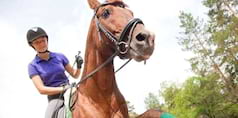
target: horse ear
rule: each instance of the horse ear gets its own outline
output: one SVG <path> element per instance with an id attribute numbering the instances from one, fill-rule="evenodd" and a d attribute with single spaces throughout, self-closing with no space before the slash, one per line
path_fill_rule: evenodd
<path id="1" fill-rule="evenodd" d="M 100 4 L 101 3 L 97 0 L 88 0 L 88 5 L 89 3 L 90 8 L 95 10 Z"/>

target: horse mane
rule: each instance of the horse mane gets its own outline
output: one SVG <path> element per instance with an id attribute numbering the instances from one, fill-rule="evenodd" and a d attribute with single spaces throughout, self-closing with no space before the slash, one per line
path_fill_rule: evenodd
<path id="1" fill-rule="evenodd" d="M 85 61 L 84 64 L 85 65 L 88 63 L 88 58 L 91 53 L 92 53 L 91 50 L 91 49 L 96 48 L 96 45 L 94 44 L 95 42 L 91 40 L 95 40 L 95 38 L 97 38 L 92 36 L 93 29 L 96 29 L 93 27 L 96 27 L 93 22 L 95 21 L 93 20 L 91 20 L 90 26 L 89 26 L 87 38 L 86 43 L 85 53 L 84 58 Z M 87 68 L 87 67 L 88 66 L 84 66 L 85 70 L 84 68 L 83 76 L 81 77 L 85 76 Z M 92 37 L 94 38 L 91 38 Z"/>

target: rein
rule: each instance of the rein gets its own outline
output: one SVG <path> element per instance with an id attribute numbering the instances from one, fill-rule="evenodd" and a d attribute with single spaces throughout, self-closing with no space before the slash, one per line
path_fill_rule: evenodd
<path id="1" fill-rule="evenodd" d="M 114 54 L 109 57 L 106 61 L 95 69 L 91 72 L 82 78 L 76 85 L 78 87 L 79 87 L 79 83 L 80 84 L 86 80 L 97 72 L 105 66 L 112 60 L 113 60 L 113 59 L 117 54 L 117 52 L 114 53 Z"/>

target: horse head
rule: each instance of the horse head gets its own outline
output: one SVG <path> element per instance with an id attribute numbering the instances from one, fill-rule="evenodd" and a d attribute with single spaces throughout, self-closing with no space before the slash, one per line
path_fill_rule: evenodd
<path id="1" fill-rule="evenodd" d="M 104 3 L 101 4 L 98 0 L 88 0 L 89 5 L 94 11 L 94 15 L 91 22 L 89 30 L 88 35 L 85 53 L 85 59 L 84 68 L 82 77 L 78 85 L 77 100 L 73 114 L 74 118 L 82 117 L 91 118 L 129 118 L 128 111 L 126 101 L 117 86 L 116 82 L 113 62 L 113 58 L 117 55 L 123 59 L 134 59 L 137 61 L 147 60 L 152 54 L 154 49 L 154 39 L 155 37 L 153 33 L 146 29 L 142 21 L 138 18 L 134 18 L 133 13 L 122 0 L 108 0 Z"/>
<path id="2" fill-rule="evenodd" d="M 153 33 L 146 29 L 142 21 L 138 18 L 134 18 L 133 13 L 128 7 L 122 0 L 107 0 L 105 3 L 101 4 L 96 0 L 88 0 L 89 5 L 94 11 L 94 19 L 97 30 L 97 34 L 99 38 L 98 45 L 102 51 L 100 52 L 108 52 L 112 53 L 114 52 L 118 52 L 118 54 L 117 54 L 120 58 L 125 59 L 131 58 L 136 60 L 137 61 L 147 60 L 152 54 L 154 49 L 154 42 L 155 36 Z"/>

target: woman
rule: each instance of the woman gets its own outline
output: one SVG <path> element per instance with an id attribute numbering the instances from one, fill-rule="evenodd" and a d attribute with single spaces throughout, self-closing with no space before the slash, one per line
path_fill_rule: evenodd
<path id="1" fill-rule="evenodd" d="M 46 111 L 45 118 L 51 118 L 53 117 L 64 118 L 65 113 L 64 106 L 64 99 L 62 94 L 69 88 L 70 88 L 69 81 L 65 73 L 65 70 L 75 79 L 79 77 L 80 73 L 81 66 L 83 62 L 83 60 L 80 56 L 76 56 L 76 59 L 77 69 L 74 69 L 69 63 L 68 59 L 62 54 L 48 51 L 48 37 L 47 33 L 41 28 L 39 27 L 35 27 L 28 30 L 27 35 L 27 39 L 28 43 L 37 53 L 35 57 L 32 61 L 28 66 L 28 69 L 29 75 L 34 84 L 37 89 L 41 94 L 48 95 L 48 101 L 49 103 Z"/>

